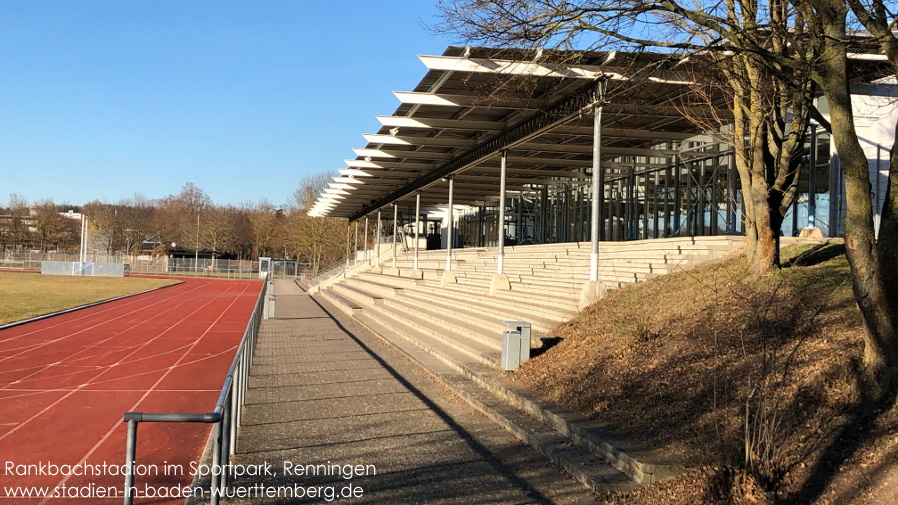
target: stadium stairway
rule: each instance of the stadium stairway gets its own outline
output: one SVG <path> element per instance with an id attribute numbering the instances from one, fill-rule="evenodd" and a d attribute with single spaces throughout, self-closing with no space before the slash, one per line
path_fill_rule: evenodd
<path id="1" fill-rule="evenodd" d="M 509 280 L 511 290 L 500 290 L 490 296 L 490 284 L 497 270 L 497 252 L 495 248 L 453 250 L 451 268 L 457 283 L 442 283 L 447 251 L 419 251 L 418 270 L 413 270 L 413 253 L 398 256 L 394 267 L 391 259 L 383 260 L 380 268 L 368 267 L 321 290 L 320 295 L 363 322 L 391 328 L 411 340 L 439 342 L 462 353 L 467 359 L 498 367 L 500 355 L 503 321 L 525 321 L 531 323 L 533 334 L 530 347 L 539 347 L 541 337 L 547 336 L 554 326 L 576 316 L 581 288 L 589 279 L 590 243 L 563 243 L 506 247 L 503 269 Z M 599 277 L 608 289 L 615 289 L 728 255 L 741 249 L 744 241 L 741 237 L 719 236 L 601 243 Z"/>

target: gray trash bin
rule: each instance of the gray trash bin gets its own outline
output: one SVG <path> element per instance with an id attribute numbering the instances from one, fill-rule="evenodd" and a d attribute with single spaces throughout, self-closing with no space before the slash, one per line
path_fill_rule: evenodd
<path id="1" fill-rule="evenodd" d="M 531 327 L 530 323 L 518 321 L 506 321 L 502 323 L 507 326 L 516 328 L 516 331 L 507 331 L 503 332 L 501 365 L 503 370 L 508 371 L 514 371 L 525 361 L 529 359 L 530 353 L 530 341 Z"/>
<path id="2" fill-rule="evenodd" d="M 272 295 L 267 295 L 265 299 L 265 303 L 263 309 L 264 320 L 265 319 L 275 318 L 275 297 Z"/>

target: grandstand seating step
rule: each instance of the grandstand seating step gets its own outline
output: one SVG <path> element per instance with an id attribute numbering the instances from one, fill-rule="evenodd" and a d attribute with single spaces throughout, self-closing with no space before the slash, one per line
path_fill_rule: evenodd
<path id="1" fill-rule="evenodd" d="M 578 296 L 562 296 L 523 292 L 513 286 L 511 291 L 499 291 L 495 297 L 503 299 L 515 306 L 524 307 L 529 307 L 533 310 L 544 308 L 556 311 L 569 311 L 571 317 L 576 314 Z M 440 286 L 439 282 L 426 282 L 417 288 L 418 291 L 429 291 L 438 296 L 450 296 L 465 299 L 472 296 L 476 296 L 480 299 L 489 299 L 488 288 L 475 292 L 463 286 L 455 285 Z"/>
<path id="2" fill-rule="evenodd" d="M 329 288 L 342 297 L 359 304 L 364 307 L 372 307 L 379 304 L 383 301 L 382 297 L 366 292 L 355 287 L 350 286 L 344 283 L 338 283 L 331 286 Z"/>
<path id="3" fill-rule="evenodd" d="M 364 308 L 359 304 L 336 293 L 329 287 L 321 290 L 321 294 L 343 312 L 352 316 L 361 311 Z"/>
<path id="4" fill-rule="evenodd" d="M 386 298 L 387 297 L 393 297 L 402 292 L 404 288 L 398 287 L 384 283 L 367 279 L 363 279 L 355 276 L 354 278 L 346 279 L 345 283 L 350 286 L 355 287 L 366 292 Z"/>
<path id="5" fill-rule="evenodd" d="M 458 308 L 451 310 L 431 304 L 422 304 L 418 299 L 403 297 L 404 298 L 385 300 L 384 308 L 393 308 L 404 317 L 410 315 L 431 323 L 451 332 L 461 334 L 473 340 L 479 341 L 488 345 L 494 345 L 500 340 L 502 328 L 501 321 Z"/>
<path id="6" fill-rule="evenodd" d="M 459 335 L 447 334 L 443 328 L 429 322 L 420 320 L 413 316 L 398 314 L 388 311 L 371 310 L 365 311 L 355 316 L 361 320 L 373 320 L 386 327 L 390 328 L 411 338 L 422 335 L 437 341 L 482 363 L 498 367 L 501 349 L 500 343 L 491 345 Z"/>
<path id="7" fill-rule="evenodd" d="M 532 323 L 535 332 L 546 333 L 557 323 L 570 318 L 561 316 L 540 309 L 536 310 L 527 310 L 517 306 L 510 305 L 495 297 L 473 295 L 466 299 L 452 299 L 445 296 L 435 297 L 432 293 L 413 291 L 404 292 L 402 299 L 414 300 L 422 306 L 440 313 L 462 318 L 469 321 L 483 321 L 483 327 L 491 331 L 495 331 L 499 334 L 508 328 L 502 327 L 502 321 L 509 320 L 525 320 Z"/>

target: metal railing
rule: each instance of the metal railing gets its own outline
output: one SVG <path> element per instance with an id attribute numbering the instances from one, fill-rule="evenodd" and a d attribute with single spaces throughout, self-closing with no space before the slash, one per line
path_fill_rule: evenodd
<path id="1" fill-rule="evenodd" d="M 267 279 L 263 284 L 248 324 L 226 376 L 220 395 L 213 411 L 204 413 L 164 413 L 126 412 L 123 420 L 127 422 L 126 463 L 129 472 L 125 475 L 124 505 L 132 505 L 134 496 L 134 475 L 136 453 L 138 424 L 144 422 L 181 423 L 200 423 L 213 424 L 213 433 L 212 468 L 227 469 L 230 457 L 235 454 L 237 438 L 237 429 L 240 425 L 249 375 L 260 325 L 263 315 L 263 305 L 270 283 Z M 211 490 L 211 504 L 218 504 L 221 492 L 227 487 L 228 471 L 212 472 Z"/>
<path id="2" fill-rule="evenodd" d="M 259 261 L 201 258 L 181 258 L 141 256 L 136 258 L 132 258 L 127 268 L 129 273 L 166 276 L 205 277 L 235 279 L 259 279 Z"/>
<path id="3" fill-rule="evenodd" d="M 324 269 L 320 270 L 318 274 L 311 279 L 309 284 L 313 286 L 330 279 L 342 275 L 347 270 L 346 259 L 342 258 L 333 264 Z"/>

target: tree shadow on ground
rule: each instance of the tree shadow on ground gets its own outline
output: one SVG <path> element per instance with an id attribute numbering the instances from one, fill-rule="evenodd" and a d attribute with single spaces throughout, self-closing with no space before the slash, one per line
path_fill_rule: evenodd
<path id="1" fill-rule="evenodd" d="M 820 457 L 813 466 L 808 478 L 799 489 L 777 501 L 784 505 L 799 505 L 812 504 L 823 495 L 827 488 L 842 469 L 843 465 L 869 441 L 871 434 L 878 420 L 893 407 L 898 396 L 898 389 L 893 388 L 880 399 L 873 398 L 864 392 L 859 400 L 848 408 L 844 414 L 846 419 L 823 451 Z M 861 383 L 860 376 L 857 381 Z"/>
<path id="2" fill-rule="evenodd" d="M 825 242 L 814 246 L 807 251 L 782 263 L 782 268 L 788 268 L 800 266 L 813 266 L 827 261 L 845 254 L 845 245 L 829 242 Z"/>

